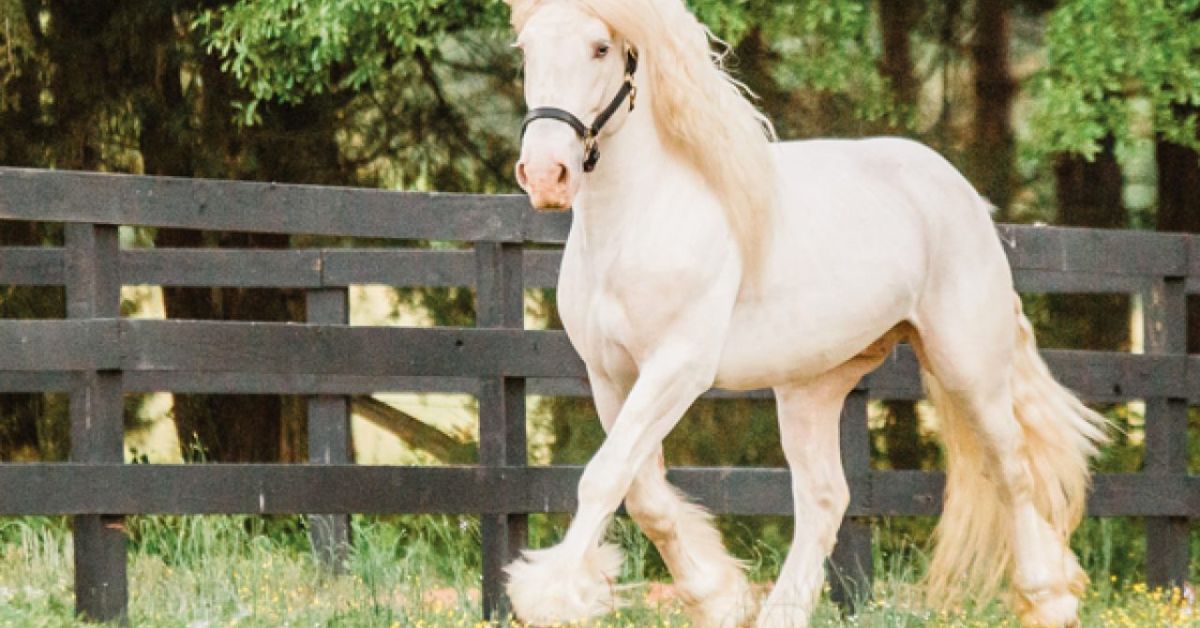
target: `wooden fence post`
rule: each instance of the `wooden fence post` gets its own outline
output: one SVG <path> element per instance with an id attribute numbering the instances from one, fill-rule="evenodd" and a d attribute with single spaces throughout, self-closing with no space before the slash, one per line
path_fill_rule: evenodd
<path id="1" fill-rule="evenodd" d="M 307 404 L 308 458 L 311 464 L 348 464 L 353 462 L 349 396 L 340 395 L 314 395 L 309 397 Z M 319 561 L 336 573 L 344 572 L 350 544 L 350 516 L 346 514 L 315 514 L 308 517 L 310 543 Z M 349 322 L 348 288 L 309 289 L 306 293 L 306 320 L 311 323 L 345 324 Z"/>
<path id="2" fill-rule="evenodd" d="M 1188 402 L 1186 398 L 1163 397 L 1146 399 L 1144 474 L 1186 474 L 1188 470 L 1187 450 L 1188 432 Z M 1187 324 L 1186 283 L 1183 277 L 1168 277 L 1154 283 L 1144 295 L 1145 348 L 1147 354 L 1187 355 Z M 1156 587 L 1182 587 L 1188 577 L 1190 521 L 1185 517 L 1147 517 L 1145 521 L 1147 574 L 1148 585 Z"/>
<path id="3" fill-rule="evenodd" d="M 126 537 L 123 516 L 107 515 L 77 515 L 73 519 L 76 613 L 87 620 L 107 622 L 125 622 L 127 617 Z M 75 319 L 119 318 L 120 292 L 118 228 L 112 225 L 68 224 L 65 228 L 67 317 Z M 123 386 L 121 371 L 80 372 L 70 394 L 70 460 L 77 463 L 122 463 L 124 459 Z"/>
<path id="4" fill-rule="evenodd" d="M 485 467 L 522 466 L 527 464 L 525 412 L 525 378 L 504 376 L 482 379 L 479 392 L 480 436 L 479 463 Z M 476 306 L 477 326 L 487 328 L 505 328 L 524 329 L 523 249 L 521 245 L 510 243 L 479 242 L 475 244 L 476 260 Z M 508 603 L 503 593 L 503 569 L 527 543 L 527 516 L 523 514 L 497 513 L 483 513 L 481 517 L 483 579 L 482 592 L 484 618 L 501 620 L 508 612 Z"/>
<path id="5" fill-rule="evenodd" d="M 832 599 L 845 610 L 853 612 L 861 602 L 869 597 L 873 579 L 872 528 L 868 519 L 860 517 L 845 517 L 839 530 L 834 550 L 830 558 L 829 573 Z M 864 390 L 859 389 L 850 393 L 845 401 L 840 422 L 841 453 L 843 468 L 852 491 L 870 489 L 870 449 L 867 413 L 868 393 Z"/>

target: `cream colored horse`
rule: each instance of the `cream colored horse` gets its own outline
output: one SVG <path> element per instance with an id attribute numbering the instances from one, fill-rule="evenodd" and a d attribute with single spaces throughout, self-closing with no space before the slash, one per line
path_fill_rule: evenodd
<path id="1" fill-rule="evenodd" d="M 513 22 L 525 60 L 525 95 L 531 111 L 517 168 L 517 179 L 539 209 L 575 207 L 557 293 L 566 333 L 585 361 L 607 439 L 583 472 L 577 513 L 560 545 L 530 552 L 508 567 L 508 593 L 519 618 L 540 624 L 589 618 L 613 610 L 620 553 L 602 538 L 621 500 L 661 553 L 697 626 L 804 625 L 823 584 L 823 567 L 849 499 L 839 456 L 838 419 L 844 398 L 861 376 L 879 365 L 896 341 L 907 340 L 917 350 L 940 421 L 949 459 L 945 505 L 928 583 L 935 600 L 946 605 L 1011 587 L 1013 606 L 1027 624 L 1073 625 L 1086 578 L 1066 543 L 1083 510 L 1088 481 L 1087 459 L 1103 436 L 1103 421 L 1054 381 L 1038 355 L 986 203 L 949 163 L 922 145 L 899 139 L 770 143 L 770 128 L 712 56 L 708 31 L 676 0 L 533 0 L 513 3 Z M 760 604 L 704 511 L 684 499 L 665 481 L 661 442 L 693 401 L 712 386 L 734 389 L 775 387 L 784 450 L 791 469 L 796 522 L 793 544 L 773 591 Z M 603 148 L 593 172 L 583 172 L 585 146 Z M 614 114 L 594 138 L 587 126 L 607 108 Z M 620 87 L 629 74 L 637 89 L 633 108 Z"/>

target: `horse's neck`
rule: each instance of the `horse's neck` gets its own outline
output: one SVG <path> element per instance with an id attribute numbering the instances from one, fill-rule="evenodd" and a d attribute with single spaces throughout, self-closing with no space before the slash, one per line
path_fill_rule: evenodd
<path id="1" fill-rule="evenodd" d="M 671 170 L 678 167 L 676 160 L 667 150 L 656 129 L 648 95 L 639 95 L 636 109 L 632 112 L 623 112 L 618 126 L 599 140 L 601 157 L 594 171 L 586 175 L 574 208 L 576 225 L 590 244 L 599 245 L 611 240 L 625 230 L 638 228 L 639 217 L 654 210 L 652 191 L 667 178 Z"/>

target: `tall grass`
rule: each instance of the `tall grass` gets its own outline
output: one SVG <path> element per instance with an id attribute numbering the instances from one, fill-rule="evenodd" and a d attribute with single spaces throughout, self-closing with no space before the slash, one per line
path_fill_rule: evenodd
<path id="1" fill-rule="evenodd" d="M 131 625 L 203 628 L 222 626 L 479 626 L 479 530 L 475 517 L 428 516 L 353 517 L 354 544 L 340 575 L 320 566 L 311 551 L 302 517 L 194 516 L 131 517 L 126 521 L 130 542 Z M 72 564 L 69 524 L 65 518 L 0 519 L 0 626 L 75 626 L 71 588 Z M 925 555 L 920 544 L 909 541 L 920 524 L 899 520 L 878 526 L 874 562 L 878 577 L 872 598 L 855 616 L 845 617 L 825 599 L 812 619 L 815 626 L 1017 626 L 1000 602 L 986 601 L 957 615 L 934 614 L 914 606 L 914 585 L 924 567 Z M 1113 569 L 1128 560 L 1130 527 L 1123 521 L 1091 520 L 1080 533 L 1081 558 L 1093 576 L 1093 585 L 1084 604 L 1084 626 L 1200 625 L 1178 593 L 1149 591 L 1136 575 L 1112 577 Z M 612 528 L 611 537 L 623 546 L 627 558 L 621 580 L 631 584 L 632 607 L 597 623 L 602 626 L 687 626 L 686 617 L 666 586 L 643 584 L 648 579 L 660 579 L 653 548 L 633 525 L 622 519 Z M 764 583 L 774 577 L 786 549 L 773 543 L 734 549 L 751 557 L 753 578 Z M 533 522 L 537 544 L 549 543 L 561 532 L 542 517 Z"/>

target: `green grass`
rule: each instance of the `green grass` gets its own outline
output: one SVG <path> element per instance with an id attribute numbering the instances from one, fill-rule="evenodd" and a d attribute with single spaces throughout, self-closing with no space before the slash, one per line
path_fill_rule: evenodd
<path id="1" fill-rule="evenodd" d="M 354 519 L 355 543 L 343 575 L 333 575 L 315 562 L 300 518 L 214 517 L 132 517 L 128 519 L 131 625 L 200 628 L 232 626 L 481 626 L 478 597 L 478 525 L 472 517 L 416 516 Z M 74 626 L 71 584 L 72 564 L 69 527 L 61 517 L 0 520 L 0 626 Z M 876 584 L 873 601 L 854 616 L 846 619 L 824 598 L 814 616 L 814 626 L 1017 626 L 1003 606 L 993 602 L 957 615 L 939 615 L 909 606 L 924 555 L 916 550 L 903 548 L 876 554 L 876 571 L 883 575 Z M 1148 591 L 1144 585 L 1094 574 L 1095 583 L 1086 597 L 1083 620 L 1086 626 L 1135 626 L 1200 625 L 1188 606 L 1162 592 Z M 678 603 L 655 596 L 660 588 L 637 583 L 628 591 L 632 606 L 597 623 L 602 626 L 687 626 L 686 617 Z M 613 526 L 613 538 L 625 547 L 627 559 L 622 580 L 635 583 L 644 581 L 654 555 L 645 538 L 626 522 Z M 752 565 L 752 575 L 761 582 L 773 576 L 783 553 L 766 547 Z M 1106 546 L 1104 529 L 1085 531 L 1101 548 Z M 543 520 L 537 538 L 553 537 Z M 1112 556 L 1099 552 L 1095 562 L 1112 561 Z M 880 535 L 899 534 L 884 527 Z"/>

